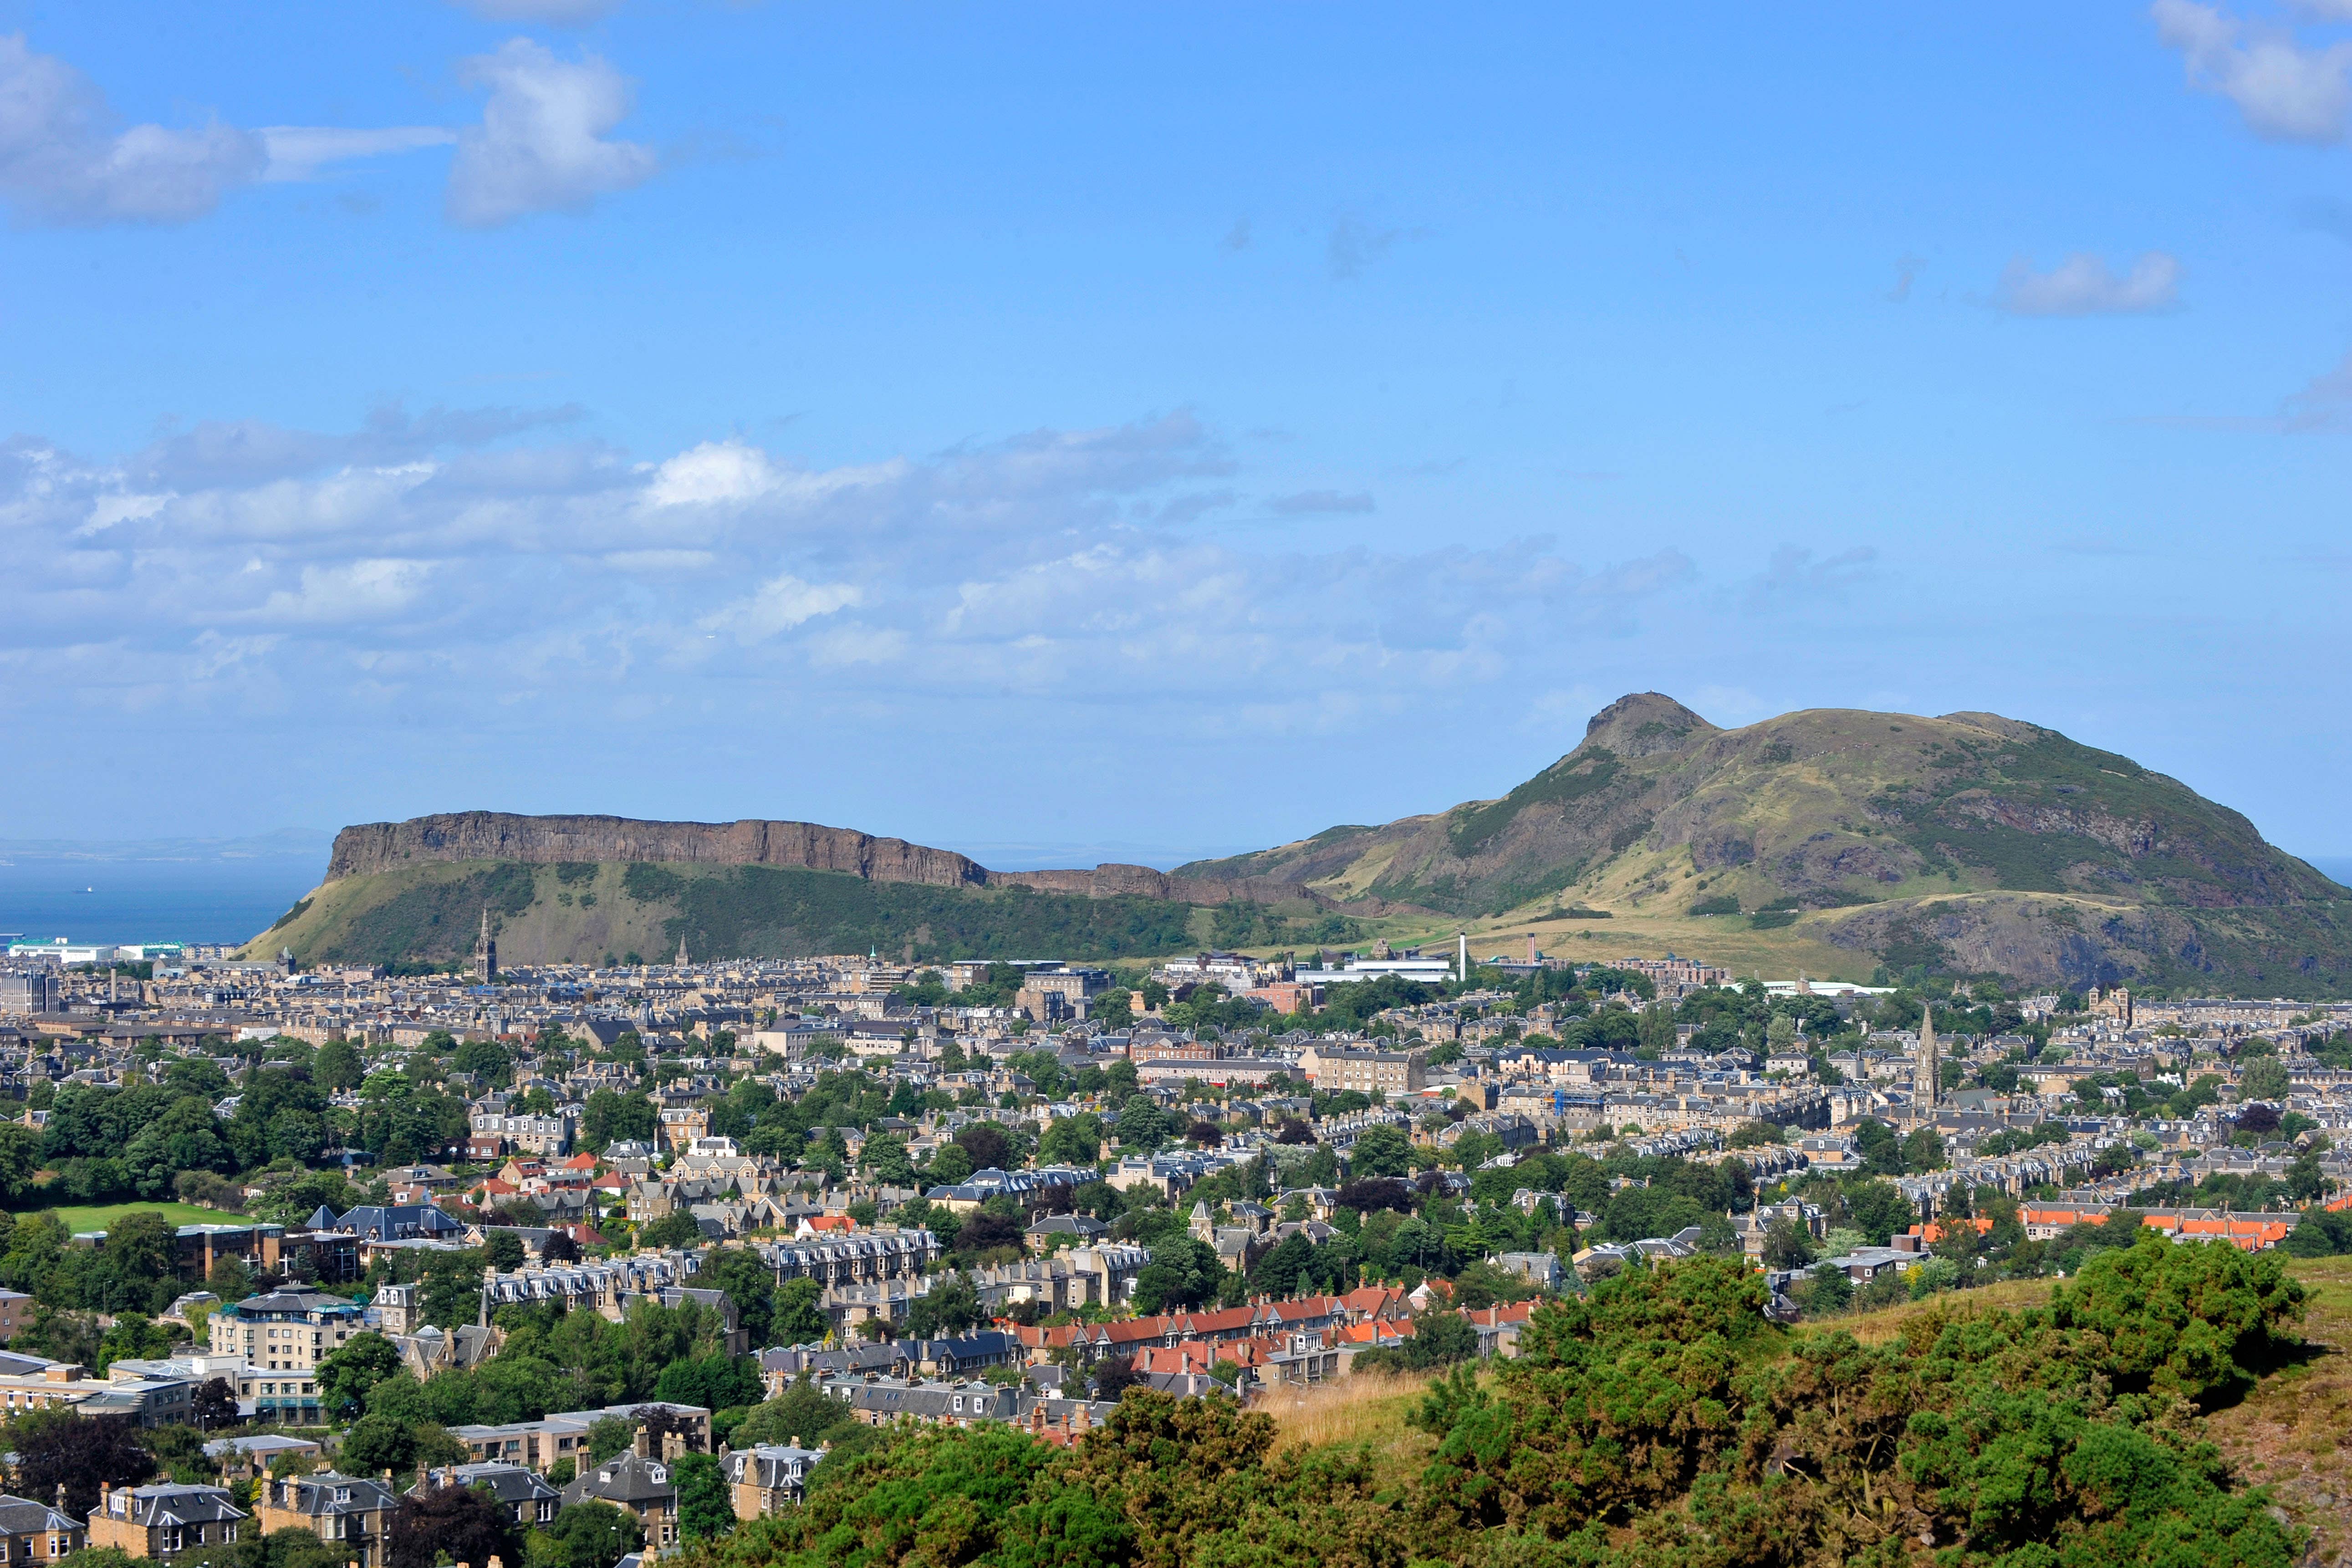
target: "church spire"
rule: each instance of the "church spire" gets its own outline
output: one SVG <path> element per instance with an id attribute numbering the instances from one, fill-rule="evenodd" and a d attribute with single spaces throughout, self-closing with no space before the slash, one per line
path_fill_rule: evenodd
<path id="1" fill-rule="evenodd" d="M 1932 999 L 1923 999 L 1923 1014 L 1919 1034 L 1917 1071 L 1923 1086 L 1917 1097 L 1925 1107 L 1931 1110 L 1941 1103 L 1940 1068 L 1932 1016 Z"/>
<path id="2" fill-rule="evenodd" d="M 489 923 L 488 908 L 486 904 L 481 910 L 479 933 L 475 956 L 476 966 L 483 982 L 488 983 L 496 980 L 498 964 L 496 944 Z"/>

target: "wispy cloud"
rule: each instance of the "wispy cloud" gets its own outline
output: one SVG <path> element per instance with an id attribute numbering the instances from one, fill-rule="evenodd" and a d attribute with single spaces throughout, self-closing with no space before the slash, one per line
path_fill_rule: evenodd
<path id="1" fill-rule="evenodd" d="M 487 20 L 503 23 L 521 23 L 569 27 L 591 26 L 619 8 L 620 0 L 453 0 L 458 5 Z"/>
<path id="2" fill-rule="evenodd" d="M 1328 489 L 1297 492 L 1272 498 L 1266 502 L 1268 510 L 1279 515 L 1294 515 L 1369 513 L 1376 510 L 1373 497 L 1368 492 L 1341 492 Z"/>
<path id="3" fill-rule="evenodd" d="M 1334 221 L 1326 245 L 1326 263 L 1330 278 L 1342 280 L 1356 279 L 1401 242 L 1423 237 L 1427 231 L 1419 227 L 1377 226 L 1360 215 L 1345 212 Z"/>
<path id="4" fill-rule="evenodd" d="M 2341 141 L 2352 109 L 2352 43 L 2336 42 L 2321 47 L 2305 46 L 2285 28 L 2243 22 L 2220 7 L 2184 0 L 2156 0 L 2150 10 L 2162 43 L 2181 52 L 2188 79 L 2193 88 L 2223 96 L 2238 107 L 2249 129 L 2265 139 L 2325 143 Z M 2352 6 L 2332 3 L 2301 5 L 2305 12 L 2338 21 L 2352 14 Z"/>
<path id="5" fill-rule="evenodd" d="M 2142 418 L 2138 423 L 2191 429 L 2295 434 L 2352 430 L 2352 352 L 2333 368 L 2313 377 L 2299 389 L 2281 398 L 2273 413 L 2263 415 L 2168 415 Z"/>
<path id="6" fill-rule="evenodd" d="M 1908 300 L 1916 279 L 1927 264 L 1924 258 L 1906 254 L 1897 258 L 1895 265 L 1895 281 L 1885 297 L 1890 302 L 1904 302 Z"/>
<path id="7" fill-rule="evenodd" d="M 2037 272 L 2025 257 L 2013 258 L 2002 274 L 1992 300 L 1996 308 L 2014 315 L 2048 317 L 2160 312 L 2177 307 L 2181 268 L 2177 259 L 2165 252 L 2151 250 L 2142 254 L 2126 273 L 2116 274 L 2103 258 L 2089 253 L 2074 253 L 2048 272 Z"/>
<path id="8" fill-rule="evenodd" d="M 1872 546 L 1853 546 L 1823 558 L 1811 549 L 1784 543 L 1774 550 L 1765 571 L 1749 578 L 1739 592 L 1743 609 L 1752 616 L 1813 608 L 1825 600 L 1843 603 L 1848 590 L 1861 584 L 1873 573 L 1879 552 Z"/>
<path id="9" fill-rule="evenodd" d="M 260 177 L 272 183 L 314 179 L 325 166 L 356 160 L 453 144 L 458 140 L 458 132 L 444 127 L 423 126 L 352 129 L 328 127 L 275 126 L 256 131 L 268 157 Z"/>

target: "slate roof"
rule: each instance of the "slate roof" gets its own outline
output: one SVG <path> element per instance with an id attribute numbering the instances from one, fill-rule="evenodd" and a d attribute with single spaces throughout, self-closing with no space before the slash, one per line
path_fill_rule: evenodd
<path id="1" fill-rule="evenodd" d="M 667 1502 L 676 1495 L 667 1464 L 628 1452 L 583 1472 L 562 1494 L 566 1506 L 591 1500 L 641 1505 L 651 1502 Z"/>

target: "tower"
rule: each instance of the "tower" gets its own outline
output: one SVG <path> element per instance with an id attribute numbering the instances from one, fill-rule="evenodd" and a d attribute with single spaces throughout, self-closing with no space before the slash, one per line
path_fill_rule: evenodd
<path id="1" fill-rule="evenodd" d="M 1467 952 L 1466 930 L 1458 931 L 1458 963 L 1457 977 L 1462 982 L 1466 983 L 1469 966 Z"/>
<path id="2" fill-rule="evenodd" d="M 1938 1055 L 1932 1020 L 1932 1001 L 1923 999 L 1923 1015 L 1918 1040 L 1916 1074 L 1919 1085 L 1916 1098 L 1923 1108 L 1931 1113 L 1941 1102 L 1941 1093 Z"/>
<path id="3" fill-rule="evenodd" d="M 675 967 L 681 969 L 687 968 L 689 963 L 687 941 L 685 936 L 682 932 L 674 963 Z"/>
<path id="4" fill-rule="evenodd" d="M 487 905 L 481 910 L 479 934 L 475 953 L 475 965 L 482 980 L 486 983 L 496 981 L 498 969 L 497 946 L 488 923 Z"/>

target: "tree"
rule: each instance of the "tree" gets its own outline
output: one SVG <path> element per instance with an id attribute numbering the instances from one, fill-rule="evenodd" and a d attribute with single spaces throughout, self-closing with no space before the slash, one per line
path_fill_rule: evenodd
<path id="1" fill-rule="evenodd" d="M 1924 1174 L 1942 1169 L 1948 1163 L 1945 1147 L 1939 1134 L 1932 1128 L 1922 1127 L 1915 1131 L 1902 1141 L 1902 1158 L 1906 1168 L 1913 1174 Z"/>
<path id="2" fill-rule="evenodd" d="M 829 1331 L 831 1324 L 822 1306 L 824 1289 L 814 1279 L 802 1278 L 787 1281 L 776 1293 L 774 1326 L 781 1343 L 797 1343 L 821 1340 Z"/>
<path id="3" fill-rule="evenodd" d="M 192 1405 L 192 1418 L 200 1430 L 207 1431 L 238 1424 L 241 1418 L 235 1390 L 226 1379 L 215 1377 L 207 1380 L 197 1388 Z"/>
<path id="4" fill-rule="evenodd" d="M 40 1163 L 40 1134 L 14 1121 L 0 1126 L 0 1201 L 15 1205 L 30 1189 L 33 1177 Z"/>
<path id="5" fill-rule="evenodd" d="M 310 1068 L 312 1081 L 329 1094 L 358 1087 L 364 1078 L 364 1068 L 358 1052 L 346 1039 L 329 1040 L 314 1056 Z"/>
<path id="6" fill-rule="evenodd" d="M 862 1152 L 862 1162 L 875 1180 L 884 1184 L 903 1186 L 912 1183 L 914 1173 L 904 1139 L 887 1136 L 877 1136 L 868 1140 Z"/>
<path id="7" fill-rule="evenodd" d="M 1804 1226 L 1791 1219 L 1784 1217 L 1772 1220 L 1767 1229 L 1762 1250 L 1762 1261 L 1768 1268 L 1782 1270 L 1803 1268 L 1812 1264 L 1816 1256 L 1811 1237 Z"/>
<path id="8" fill-rule="evenodd" d="M 121 1314 L 102 1337 L 95 1370 L 102 1374 L 115 1361 L 157 1359 L 169 1354 L 174 1342 L 170 1333 L 161 1325 L 136 1312 Z"/>
<path id="9" fill-rule="evenodd" d="M 588 1432 L 590 1464 L 597 1464 L 630 1449 L 635 1442 L 636 1427 L 635 1422 L 617 1416 L 604 1416 L 592 1424 Z"/>
<path id="10" fill-rule="evenodd" d="M 658 1115 L 650 1099 L 642 1094 L 623 1095 L 612 1089 L 598 1089 L 591 1094 L 583 1110 L 582 1142 L 590 1149 L 602 1150 L 615 1141 L 629 1140 L 651 1142 L 658 1127 Z"/>
<path id="11" fill-rule="evenodd" d="M 507 1049 L 493 1040 L 473 1039 L 459 1045 L 452 1057 L 451 1065 L 456 1070 L 471 1074 L 493 1084 L 504 1084 L 510 1075 L 512 1059 Z"/>
<path id="12" fill-rule="evenodd" d="M 1135 1370 L 1131 1357 L 1108 1357 L 1096 1367 L 1094 1375 L 1095 1397 L 1099 1400 L 1118 1401 L 1126 1389 L 1145 1383 L 1145 1374 Z"/>
<path id="13" fill-rule="evenodd" d="M 1099 1117 L 1089 1111 L 1055 1121 L 1040 1139 L 1036 1156 L 1041 1163 L 1079 1166 L 1093 1164 L 1099 1157 L 1106 1130 Z"/>
<path id="14" fill-rule="evenodd" d="M 409 1424 L 383 1414 L 369 1414 L 357 1420 L 343 1439 L 336 1462 L 348 1474 L 373 1474 L 387 1469 L 404 1473 L 412 1468 L 415 1460 L 415 1438 Z"/>
<path id="15" fill-rule="evenodd" d="M 612 1568 L 623 1556 L 641 1551 L 646 1543 L 642 1529 L 633 1517 L 606 1501 L 586 1501 L 564 1507 L 552 1523 L 539 1534 L 546 1543 L 545 1559 L 550 1568 Z"/>
<path id="16" fill-rule="evenodd" d="M 2283 1103 L 2288 1097 L 2292 1084 L 2286 1067 L 2274 1057 L 2264 1057 L 2249 1063 L 2240 1075 L 2238 1090 L 2241 1102 L 2262 1101 Z"/>
<path id="17" fill-rule="evenodd" d="M 1395 1177 L 1406 1174 L 1412 1168 L 1412 1145 L 1403 1131 L 1389 1124 L 1377 1124 L 1360 1132 L 1349 1155 L 1349 1171 L 1355 1178 Z"/>
<path id="18" fill-rule="evenodd" d="M 434 1254 L 428 1261 L 420 1293 L 420 1311 L 425 1322 L 448 1330 L 477 1320 L 480 1312 L 482 1273 L 472 1254 Z"/>
<path id="19" fill-rule="evenodd" d="M 827 1396 L 805 1373 L 777 1396 L 756 1406 L 736 1430 L 731 1442 L 739 1448 L 759 1444 L 793 1443 L 812 1447 L 830 1433 L 855 1421 L 839 1401 Z"/>
<path id="20" fill-rule="evenodd" d="M 930 1183 L 936 1185 L 955 1185 L 966 1181 L 976 1168 L 968 1152 L 960 1144 L 952 1142 L 937 1149 L 929 1163 L 926 1173 Z"/>
<path id="21" fill-rule="evenodd" d="M 710 1539 L 731 1531 L 736 1523 L 724 1475 L 717 1458 L 703 1453 L 681 1456 L 670 1464 L 670 1477 L 676 1490 L 679 1530 L 688 1539 Z"/>
<path id="22" fill-rule="evenodd" d="M 649 1223 L 640 1230 L 637 1239 L 641 1247 L 658 1248 L 683 1248 L 699 1246 L 703 1239 L 699 1224 L 688 1209 L 680 1208 Z"/>
<path id="23" fill-rule="evenodd" d="M 1172 1119 L 1149 1096 L 1136 1091 L 1122 1103 L 1118 1119 L 1118 1134 L 1121 1145 L 1133 1149 L 1156 1148 L 1172 1134 Z"/>
<path id="24" fill-rule="evenodd" d="M 520 1563 L 520 1531 L 511 1514 L 488 1489 L 446 1484 L 402 1498 L 385 1528 L 385 1568 L 432 1568 L 440 1560 L 485 1564 L 495 1555 L 503 1563 Z"/>
<path id="25" fill-rule="evenodd" d="M 317 1363 L 319 1391 L 325 1411 L 335 1420 L 356 1420 L 367 1408 L 368 1396 L 379 1383 L 402 1373 L 401 1352 L 382 1334 L 370 1331 L 358 1332 Z"/>
<path id="26" fill-rule="evenodd" d="M 733 1304 L 751 1346 L 758 1349 L 774 1342 L 777 1291 L 773 1271 L 758 1252 L 749 1248 L 723 1248 L 708 1258 L 696 1279 L 704 1287 L 722 1289 Z"/>
<path id="27" fill-rule="evenodd" d="M 139 1440 L 137 1425 L 128 1416 L 79 1417 L 66 1409 L 51 1408 L 20 1414 L 9 1425 L 9 1441 L 16 1454 L 16 1477 L 21 1492 L 44 1500 L 54 1499 L 62 1486 L 65 1510 L 86 1518 L 97 1505 L 101 1486 L 134 1486 L 153 1479 L 158 1469 L 154 1454 Z"/>
<path id="28" fill-rule="evenodd" d="M 503 1272 L 509 1272 L 520 1268 L 527 1259 L 527 1248 L 522 1239 L 513 1229 L 499 1228 L 489 1230 L 482 1250 L 488 1268 Z"/>
<path id="29" fill-rule="evenodd" d="M 952 1273 L 939 1277 L 927 1293 L 913 1300 L 906 1312 L 905 1331 L 910 1338 L 922 1339 L 958 1335 L 970 1330 L 981 1316 L 976 1290 L 961 1274 Z"/>
<path id="30" fill-rule="evenodd" d="M 953 1142 L 969 1155 L 973 1169 L 1001 1168 L 1011 1156 L 1012 1144 L 1004 1131 L 993 1123 L 982 1121 L 962 1128 L 954 1136 Z"/>

